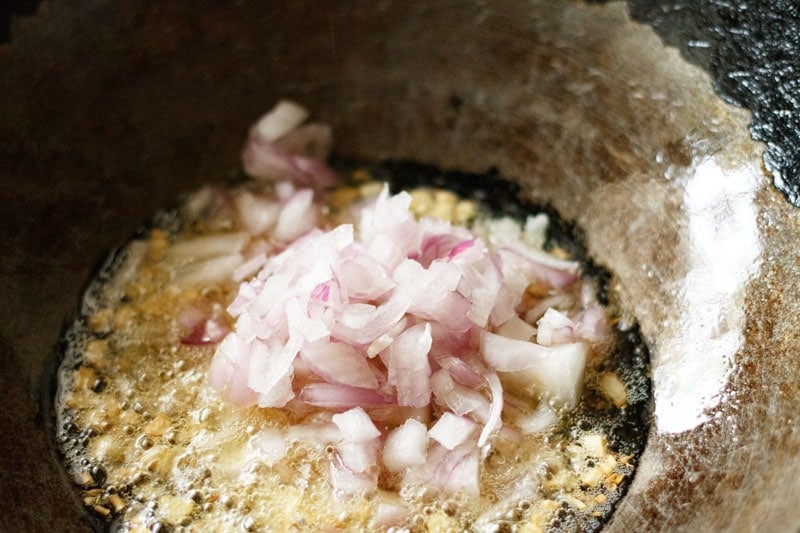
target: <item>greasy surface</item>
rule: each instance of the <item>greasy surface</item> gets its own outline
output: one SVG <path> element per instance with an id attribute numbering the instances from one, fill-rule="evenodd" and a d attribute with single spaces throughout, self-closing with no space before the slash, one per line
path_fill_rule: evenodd
<path id="1" fill-rule="evenodd" d="M 132 533 L 160 525 L 206 531 L 244 528 L 317 531 L 333 525 L 345 530 L 367 528 L 384 502 L 400 504 L 409 514 L 395 524 L 416 531 L 463 531 L 515 523 L 532 532 L 551 524 L 596 530 L 604 523 L 629 484 L 647 433 L 636 430 L 649 423 L 649 378 L 642 348 L 625 342 L 630 333 L 610 330 L 606 341 L 592 344 L 578 408 L 561 411 L 561 422 L 549 428 L 512 438 L 496 434 L 490 441 L 491 454 L 479 464 L 480 494 L 425 493 L 416 482 L 382 468 L 375 487 L 363 495 L 335 496 L 345 484 L 331 476 L 337 444 L 320 434 L 297 438 L 297 428 L 331 423 L 332 410 L 310 406 L 236 409 L 204 381 L 218 345 L 188 345 L 181 341 L 180 317 L 186 308 L 227 307 L 237 293 L 238 284 L 230 281 L 193 284 L 174 280 L 169 274 L 186 270 L 186 253 L 176 262 L 173 252 L 199 234 L 210 236 L 245 230 L 232 212 L 222 209 L 193 224 L 187 221 L 175 236 L 156 230 L 138 243 L 148 249 L 131 279 L 121 282 L 117 277 L 128 268 L 119 264 L 100 274 L 99 285 L 88 290 L 86 314 L 70 328 L 59 380 L 61 428 L 58 440 L 91 514 L 109 514 L 108 522 L 130 525 Z M 431 169 L 403 168 L 401 178 L 391 180 L 411 193 L 411 211 L 418 216 L 434 216 L 459 225 L 475 215 L 477 205 L 442 189 L 414 188 L 396 182 L 416 180 L 428 186 L 435 174 Z M 357 188 L 345 187 L 334 194 L 340 205 L 379 194 L 381 183 L 368 181 Z M 387 417 L 387 409 L 366 410 L 384 433 L 406 419 L 404 414 Z M 612 403 L 599 378 L 611 376 L 622 386 L 621 400 Z M 285 456 L 273 457 L 263 439 L 276 434 L 287 447 Z M 346 210 L 317 221 L 320 228 L 352 221 Z M 510 193 L 498 210 L 508 215 L 524 209 Z M 507 383 L 503 394 L 505 405 L 526 400 Z M 548 291 L 569 298 L 583 292 L 579 285 Z M 209 203 L 236 202 L 237 191 L 228 189 Z M 430 425 L 441 412 L 432 399 L 429 415 L 415 414 Z M 506 410 L 504 428 L 516 432 L 514 416 Z M 489 191 L 513 187 L 485 178 Z M 563 235 L 553 235 L 553 245 L 564 254 Z M 497 231 L 484 229 L 487 244 L 498 238 Z M 381 178 L 391 178 L 391 165 L 381 165 Z M 549 223 L 548 234 L 559 233 L 558 221 Z M 273 241 L 267 232 L 252 237 Z M 538 212 L 528 205 L 523 217 Z M 104 492 L 104 487 L 114 487 L 113 497 Z M 295 375 L 295 385 L 309 379 Z M 272 195 L 258 194 L 265 202 Z M 581 243 L 567 242 L 578 250 Z M 435 447 L 427 455 L 433 461 Z M 590 268 L 583 273 L 594 278 Z"/>
<path id="2" fill-rule="evenodd" d="M 736 104 L 747 107 L 753 114 L 750 128 L 754 138 L 768 143 L 763 160 L 773 174 L 776 185 L 793 205 L 800 206 L 800 108 L 798 100 L 800 72 L 800 6 L 795 0 L 750 0 L 733 2 L 718 0 L 679 2 L 672 0 L 630 0 L 630 13 L 638 20 L 651 24 L 668 44 L 679 47 L 687 58 L 708 70 L 719 93 Z"/>
<path id="3" fill-rule="evenodd" d="M 666 369 L 681 373 L 699 351 L 681 349 L 681 339 L 712 343 L 718 362 L 700 358 L 696 376 L 713 367 L 730 386 L 720 398 L 692 397 L 693 388 L 677 389 L 692 419 L 675 421 L 690 428 L 677 434 L 655 427 L 631 491 L 617 512 L 610 530 L 794 529 L 800 521 L 800 435 L 796 430 L 798 357 L 800 269 L 796 259 L 800 214 L 775 190 L 761 168 L 761 149 L 748 138 L 749 114 L 723 103 L 713 92 L 710 78 L 684 61 L 675 49 L 666 49 L 652 29 L 627 22 L 624 4 L 586 5 L 574 2 L 504 1 L 501 5 L 450 1 L 430 6 L 388 1 L 331 5 L 239 3 L 222 7 L 213 2 L 156 4 L 89 0 L 78 11 L 70 3 L 53 0 L 15 27 L 14 46 L 0 50 L 0 248 L 0 336 L 3 342 L 3 368 L 13 368 L 17 394 L 1 399 L 3 408 L 20 413 L 18 423 L 3 426 L 3 434 L 34 445 L 1 454 L 3 489 L 20 496 L 3 502 L 5 529 L 44 530 L 55 514 L 29 511 L 69 500 L 68 488 L 54 480 L 44 491 L 28 490 L 27 480 L 14 475 L 19 464 L 35 465 L 45 442 L 33 408 L 21 411 L 22 391 L 35 391 L 66 316 L 73 310 L 95 263 L 154 211 L 171 203 L 177 194 L 236 172 L 240 142 L 250 121 L 283 95 L 302 102 L 334 126 L 340 155 L 367 158 L 397 157 L 479 172 L 495 166 L 584 227 L 590 252 L 623 279 L 622 304 L 638 317 L 654 351 L 654 378 Z M 732 277 L 698 246 L 703 228 L 731 249 L 740 227 L 747 229 Z M 669 414 L 671 389 L 655 378 L 657 402 Z M 705 293 L 699 279 L 715 287 L 711 303 L 684 296 Z M 76 514 L 60 513 L 62 528 L 76 528 Z M 53 465 L 42 463 L 40 475 L 52 475 Z M 732 343 L 719 343 L 718 332 Z"/>

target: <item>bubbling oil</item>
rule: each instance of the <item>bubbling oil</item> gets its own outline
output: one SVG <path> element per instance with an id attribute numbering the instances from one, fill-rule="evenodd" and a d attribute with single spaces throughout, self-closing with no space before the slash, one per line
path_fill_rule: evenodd
<path id="1" fill-rule="evenodd" d="M 409 510 L 398 530 L 471 530 L 480 531 L 597 530 L 608 520 L 631 480 L 649 428 L 650 388 L 647 349 L 635 325 L 617 324 L 588 367 L 581 402 L 573 410 L 561 410 L 557 427 L 517 442 L 498 440 L 482 464 L 480 475 L 481 496 L 444 495 L 422 485 L 400 485 L 398 478 L 382 472 L 377 492 L 361 499 L 332 493 L 329 481 L 333 449 L 309 439 L 289 439 L 284 457 L 273 462 L 258 444 L 263 436 L 298 422 L 292 414 L 279 409 L 233 408 L 205 385 L 205 375 L 215 347 L 181 344 L 180 311 L 188 305 L 218 314 L 235 295 L 237 286 L 230 281 L 201 289 L 172 287 L 172 277 L 157 261 L 174 241 L 196 234 L 230 228 L 230 222 L 215 215 L 214 200 L 198 201 L 202 191 L 178 209 L 161 214 L 126 247 L 111 256 L 86 291 L 79 316 L 64 336 L 63 361 L 59 369 L 56 411 L 59 447 L 85 506 L 101 530 L 128 531 L 235 529 L 248 531 L 273 530 L 376 529 L 376 515 L 401 503 Z M 359 168 L 351 175 L 389 182 L 398 189 L 448 190 L 461 200 L 474 203 L 485 216 L 509 215 L 521 219 L 532 213 L 545 212 L 550 220 L 547 247 L 557 248 L 582 262 L 584 276 L 595 281 L 597 299 L 615 313 L 615 278 L 587 257 L 578 230 L 549 209 L 524 202 L 517 187 L 494 176 L 448 173 L 412 163 L 390 162 L 364 166 L 342 161 L 341 167 Z M 369 188 L 369 183 L 356 183 L 347 190 Z"/>

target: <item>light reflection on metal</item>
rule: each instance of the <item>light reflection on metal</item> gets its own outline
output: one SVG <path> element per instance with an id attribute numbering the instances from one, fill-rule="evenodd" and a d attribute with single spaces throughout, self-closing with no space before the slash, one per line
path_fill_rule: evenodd
<path id="1" fill-rule="evenodd" d="M 686 184 L 683 198 L 688 218 L 684 244 L 688 252 L 688 271 L 675 288 L 681 307 L 670 323 L 665 325 L 667 332 L 660 346 L 655 347 L 655 367 L 653 373 L 656 421 L 659 432 L 677 433 L 693 429 L 710 418 L 710 410 L 719 404 L 733 366 L 733 358 L 744 342 L 744 293 L 747 282 L 759 271 L 761 252 L 754 201 L 759 182 L 758 169 L 747 167 L 723 170 L 714 159 L 710 158 L 700 162 Z"/>

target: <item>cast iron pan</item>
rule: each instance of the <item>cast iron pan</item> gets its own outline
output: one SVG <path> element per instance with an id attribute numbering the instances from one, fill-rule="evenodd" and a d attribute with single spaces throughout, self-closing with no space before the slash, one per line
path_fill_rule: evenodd
<path id="1" fill-rule="evenodd" d="M 81 530 L 90 527 L 52 448 L 48 396 L 60 333 L 99 261 L 154 213 L 200 185 L 236 175 L 241 141 L 250 122 L 282 96 L 299 100 L 335 128 L 339 156 L 366 159 L 411 159 L 443 168 L 480 173 L 492 168 L 519 183 L 532 199 L 552 206 L 584 229 L 590 254 L 620 277 L 623 306 L 639 320 L 652 350 L 656 416 L 638 474 L 608 530 L 795 530 L 800 522 L 800 436 L 796 430 L 800 283 L 798 198 L 800 154 L 797 93 L 798 13 L 793 2 L 666 2 L 639 0 L 595 4 L 570 1 L 438 2 L 159 2 L 91 0 L 77 4 L 55 0 L 40 4 L 37 14 L 14 19 L 10 45 L 0 46 L 0 486 L 0 529 L 11 531 Z"/>

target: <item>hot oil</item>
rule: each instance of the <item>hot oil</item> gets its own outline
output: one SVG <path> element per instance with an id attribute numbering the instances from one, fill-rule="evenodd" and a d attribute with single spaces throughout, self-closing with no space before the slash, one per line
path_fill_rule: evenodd
<path id="1" fill-rule="evenodd" d="M 257 530 L 270 523 L 275 529 L 356 528 L 367 527 L 379 501 L 395 501 L 385 489 L 368 500 L 332 497 L 327 479 L 331 459 L 330 450 L 292 441 L 286 457 L 273 465 L 258 459 L 250 442 L 262 429 L 286 427 L 292 418 L 279 410 L 231 408 L 205 386 L 205 371 L 215 348 L 207 346 L 182 346 L 175 317 L 186 302 L 202 306 L 230 300 L 237 289 L 232 283 L 206 293 L 170 291 L 169 276 L 157 262 L 167 241 L 188 229 L 175 210 L 158 216 L 154 231 L 145 230 L 127 250 L 113 255 L 87 291 L 80 316 L 65 336 L 64 359 L 60 369 L 57 403 L 58 439 L 68 470 L 73 474 L 86 507 L 107 528 L 118 530 L 219 527 Z M 474 502 L 460 495 L 444 498 L 422 487 L 406 487 L 404 497 L 414 506 L 406 522 L 411 529 L 452 528 L 510 532 L 527 523 L 555 530 L 598 530 L 610 515 L 629 484 L 649 429 L 650 391 L 647 350 L 635 326 L 618 326 L 603 350 L 611 355 L 590 365 L 580 405 L 563 415 L 555 431 L 525 439 L 522 443 L 500 442 L 485 459 L 481 475 L 482 497 Z M 547 212 L 550 222 L 547 247 L 558 248 L 582 262 L 584 275 L 596 281 L 598 301 L 614 308 L 613 277 L 586 257 L 578 229 L 560 219 L 552 210 L 525 204 L 517 187 L 495 177 L 450 173 L 410 163 L 389 162 L 369 167 L 367 174 L 396 188 L 441 187 L 478 202 L 487 212 L 522 218 L 530 213 Z M 624 405 L 609 395 L 609 383 L 624 392 Z M 383 479 L 379 488 L 393 489 L 397 480 Z M 140 274 L 132 275 L 132 266 L 138 266 Z M 131 332 L 133 322 L 142 326 Z"/>

